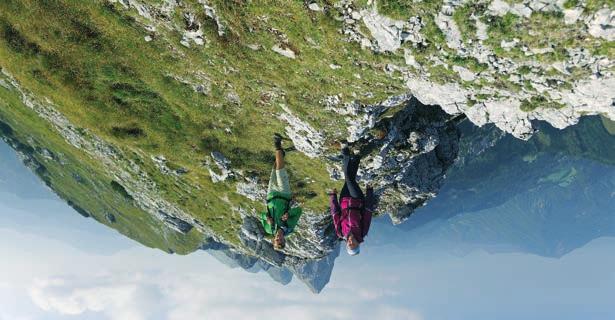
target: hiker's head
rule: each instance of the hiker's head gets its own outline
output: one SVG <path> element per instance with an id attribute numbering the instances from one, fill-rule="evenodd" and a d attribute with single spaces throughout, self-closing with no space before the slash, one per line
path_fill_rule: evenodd
<path id="1" fill-rule="evenodd" d="M 285 222 L 288 221 L 289 216 L 289 212 L 287 211 L 281 216 L 280 220 L 281 218 L 281 221 Z"/>
<path id="2" fill-rule="evenodd" d="M 273 246 L 275 250 L 280 250 L 284 249 L 285 245 L 284 231 L 282 229 L 278 229 L 275 235 L 274 236 L 273 242 Z"/>
<path id="3" fill-rule="evenodd" d="M 346 245 L 347 253 L 352 256 L 356 255 L 360 253 L 360 244 L 351 233 L 347 238 L 346 243 Z"/>

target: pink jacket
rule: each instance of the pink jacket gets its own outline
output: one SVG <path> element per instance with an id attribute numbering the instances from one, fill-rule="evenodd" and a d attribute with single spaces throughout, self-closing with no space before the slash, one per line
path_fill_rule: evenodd
<path id="1" fill-rule="evenodd" d="M 373 196 L 369 190 L 365 201 L 348 197 L 343 197 L 340 204 L 337 199 L 337 194 L 330 194 L 330 208 L 336 233 L 339 238 L 346 238 L 351 233 L 356 240 L 361 243 L 367 235 L 370 227 L 372 216 L 372 211 L 371 207 Z M 356 209 L 361 207 L 364 209 Z"/>

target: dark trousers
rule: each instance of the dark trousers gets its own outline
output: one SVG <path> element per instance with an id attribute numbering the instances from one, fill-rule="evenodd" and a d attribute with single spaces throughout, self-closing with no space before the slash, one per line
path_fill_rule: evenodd
<path id="1" fill-rule="evenodd" d="M 340 195 L 340 198 L 347 197 L 357 198 L 360 199 L 364 199 L 364 195 L 361 189 L 356 180 L 357 174 L 359 167 L 360 157 L 358 156 L 351 155 L 346 150 L 343 154 L 343 170 L 345 178 L 345 182 Z"/>

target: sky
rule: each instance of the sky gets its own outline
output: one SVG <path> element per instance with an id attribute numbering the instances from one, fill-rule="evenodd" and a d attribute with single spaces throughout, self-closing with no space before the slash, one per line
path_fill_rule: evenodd
<path id="1" fill-rule="evenodd" d="M 416 320 L 463 319 L 585 319 L 615 319 L 615 308 L 612 303 L 615 290 L 615 238 L 599 238 L 559 259 L 547 258 L 525 253 L 504 253 L 492 254 L 477 249 L 463 256 L 453 254 L 446 248 L 404 248 L 403 237 L 395 237 L 397 243 L 370 245 L 369 236 L 359 256 L 349 257 L 342 252 L 336 262 L 330 282 L 320 295 L 314 294 L 296 279 L 286 286 L 273 282 L 266 273 L 250 273 L 238 268 L 230 269 L 202 250 L 183 257 L 147 248 L 90 219 L 83 218 L 44 187 L 26 167 L 15 165 L 19 161 L 6 145 L 0 144 L 1 170 L 10 170 L 14 183 L 0 182 L 0 320 L 35 319 L 262 319 L 278 315 L 294 319 L 401 319 Z M 385 218 L 376 221 L 370 233 L 391 232 Z M 15 188 L 16 184 L 30 184 L 30 188 Z"/>

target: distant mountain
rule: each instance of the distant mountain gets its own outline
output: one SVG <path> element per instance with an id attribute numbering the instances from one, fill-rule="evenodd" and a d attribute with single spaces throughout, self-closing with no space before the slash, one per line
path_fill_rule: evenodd
<path id="1" fill-rule="evenodd" d="M 19 161 L 15 152 L 11 147 L 4 143 L 0 143 L 0 190 L 11 190 L 13 194 L 19 195 L 21 197 L 27 199 L 48 199 L 52 198 L 48 189 L 41 183 L 40 179 L 30 173 L 29 169 L 25 167 L 21 161 Z M 25 171 L 29 174 L 24 174 Z"/>
<path id="2" fill-rule="evenodd" d="M 597 116 L 580 120 L 579 124 L 560 131 L 541 124 L 541 132 L 527 142 L 502 137 L 496 144 L 451 170 L 439 196 L 427 205 L 419 210 L 404 224 L 393 230 L 384 225 L 378 226 L 384 230 L 375 235 L 378 243 L 392 242 L 398 245 L 419 246 L 442 245 L 461 253 L 478 248 L 494 251 L 520 251 L 551 257 L 560 257 L 594 239 L 604 236 L 615 236 L 615 137 L 606 130 Z M 474 129 L 470 129 L 462 139 L 470 140 Z"/>
<path id="3" fill-rule="evenodd" d="M 371 182 L 376 192 L 381 214 L 389 215 L 393 223 L 400 224 L 439 193 L 445 174 L 457 160 L 460 148 L 458 123 L 464 119 L 484 126 L 470 143 L 478 151 L 500 139 L 512 146 L 474 159 L 471 152 L 462 156 L 458 178 L 452 174 L 447 198 L 457 199 L 455 206 L 433 204 L 436 213 L 422 221 L 457 215 L 456 208 L 474 212 L 503 205 L 509 200 L 545 183 L 573 181 L 584 170 L 566 171 L 565 164 L 538 180 L 530 168 L 561 160 L 541 155 L 563 147 L 568 154 L 606 162 L 613 152 L 599 153 L 585 133 L 574 136 L 538 133 L 525 146 L 490 129 L 494 126 L 520 139 L 528 139 L 541 127 L 535 120 L 547 121 L 560 129 L 573 124 L 583 115 L 598 115 L 615 121 L 613 102 L 615 85 L 613 1 L 457 1 L 285 1 L 283 6 L 252 1 L 204 0 L 166 0 L 32 1 L 4 0 L 0 2 L 0 134 L 42 181 L 84 217 L 92 218 L 149 247 L 183 255 L 199 249 L 208 238 L 226 246 L 239 267 L 252 257 L 291 271 L 317 292 L 328 280 L 338 248 L 328 221 L 326 190 L 341 186 L 339 140 L 347 139 L 362 156 L 361 183 Z M 246 237 L 258 233 L 249 223 L 264 207 L 263 200 L 273 160 L 272 134 L 284 133 L 293 194 L 305 212 L 283 253 L 270 250 L 270 237 Z M 472 203 L 464 203 L 467 196 L 478 194 Z M 288 274 L 275 274 L 284 282 Z M 415 214 L 412 220 L 419 221 L 423 215 Z"/>

